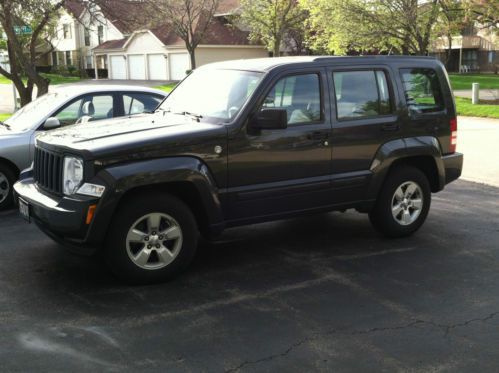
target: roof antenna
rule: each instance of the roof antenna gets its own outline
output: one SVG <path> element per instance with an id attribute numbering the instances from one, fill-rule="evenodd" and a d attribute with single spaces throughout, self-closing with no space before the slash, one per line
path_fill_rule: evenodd
<path id="1" fill-rule="evenodd" d="M 388 56 L 390 56 L 392 52 L 393 47 L 392 45 L 388 53 Z"/>

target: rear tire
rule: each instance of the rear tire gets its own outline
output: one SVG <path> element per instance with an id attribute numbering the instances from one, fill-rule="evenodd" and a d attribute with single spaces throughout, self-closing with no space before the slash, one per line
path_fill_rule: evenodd
<path id="1" fill-rule="evenodd" d="M 107 238 L 104 253 L 107 264 L 115 275 L 126 282 L 134 284 L 142 284 L 165 281 L 174 277 L 186 268 L 192 260 L 196 252 L 199 233 L 195 219 L 189 208 L 179 199 L 171 195 L 158 193 L 142 197 L 132 198 L 124 201 L 116 213 Z"/>
<path id="2" fill-rule="evenodd" d="M 373 209 L 369 212 L 369 217 L 372 224 L 376 229 L 384 235 L 390 237 L 401 237 L 411 235 L 420 228 L 426 219 L 428 214 L 431 202 L 431 189 L 426 175 L 420 170 L 411 166 L 402 166 L 391 171 L 384 184 Z"/>
<path id="3" fill-rule="evenodd" d="M 15 173 L 11 169 L 11 168 L 5 165 L 0 163 L 0 211 L 4 210 L 10 207 L 13 203 L 13 186 L 16 180 Z"/>

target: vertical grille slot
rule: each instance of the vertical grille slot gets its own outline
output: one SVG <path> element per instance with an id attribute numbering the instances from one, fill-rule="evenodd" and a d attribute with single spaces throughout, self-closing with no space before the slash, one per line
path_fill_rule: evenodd
<path id="1" fill-rule="evenodd" d="M 63 164 L 62 159 L 62 155 L 36 147 L 34 155 L 34 167 L 33 172 L 34 180 L 37 182 L 38 186 L 47 191 L 58 194 L 62 194 L 62 170 Z"/>

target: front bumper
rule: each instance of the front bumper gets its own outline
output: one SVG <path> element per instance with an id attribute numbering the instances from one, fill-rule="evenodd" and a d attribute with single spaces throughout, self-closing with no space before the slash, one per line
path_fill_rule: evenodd
<path id="1" fill-rule="evenodd" d="M 57 196 L 46 193 L 38 187 L 32 178 L 25 178 L 16 183 L 14 187 L 15 199 L 20 198 L 29 203 L 30 217 L 41 230 L 56 241 L 66 246 L 73 251 L 83 254 L 91 255 L 97 247 L 97 243 L 89 241 L 90 234 L 94 221 L 87 225 L 86 221 L 88 210 L 90 205 L 98 204 L 99 200 L 91 197 L 77 195 L 69 197 L 67 196 Z"/>
<path id="2" fill-rule="evenodd" d="M 461 176 L 463 164 L 463 154 L 458 152 L 448 155 L 442 157 L 445 170 L 445 185 L 457 179 Z"/>

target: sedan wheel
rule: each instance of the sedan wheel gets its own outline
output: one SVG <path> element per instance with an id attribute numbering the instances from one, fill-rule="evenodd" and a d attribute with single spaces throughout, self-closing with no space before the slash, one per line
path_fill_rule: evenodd
<path id="1" fill-rule="evenodd" d="M 10 183 L 6 175 L 2 172 L 0 172 L 0 204 L 1 204 L 9 197 L 10 193 L 10 187 L 11 189 Z"/>

